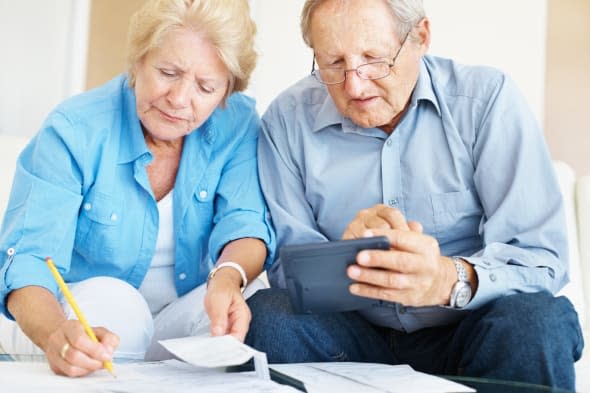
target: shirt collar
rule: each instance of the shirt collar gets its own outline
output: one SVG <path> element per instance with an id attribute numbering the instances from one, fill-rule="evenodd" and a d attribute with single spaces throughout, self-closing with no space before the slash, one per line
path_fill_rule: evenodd
<path id="1" fill-rule="evenodd" d="M 438 115 L 441 116 L 440 106 L 437 98 L 434 91 L 431 78 L 430 73 L 423 58 L 421 62 L 419 76 L 411 98 L 410 107 L 416 107 L 421 100 L 430 101 L 433 105 L 437 111 Z"/>
<path id="2" fill-rule="evenodd" d="M 149 152 L 144 137 L 140 122 L 136 110 L 136 99 L 134 91 L 128 84 L 128 80 L 126 77 L 122 87 L 122 100 L 121 117 L 120 121 L 122 122 L 121 129 L 118 160 L 119 163 L 127 163 L 135 160 L 139 157 Z"/>
<path id="3" fill-rule="evenodd" d="M 318 82 L 316 82 L 325 93 L 324 100 L 314 122 L 312 131 L 316 132 L 332 125 L 341 124 L 343 133 L 351 132 L 358 133 L 363 129 L 349 119 L 343 116 L 336 107 L 326 87 Z M 432 86 L 432 81 L 424 60 L 421 61 L 419 76 L 415 87 L 411 97 L 410 107 L 416 107 L 420 100 L 426 100 L 432 103 L 440 116 L 441 114 L 439 104 Z"/>

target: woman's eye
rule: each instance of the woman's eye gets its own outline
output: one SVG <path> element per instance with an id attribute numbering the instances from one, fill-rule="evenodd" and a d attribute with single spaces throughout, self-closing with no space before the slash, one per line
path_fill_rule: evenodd
<path id="1" fill-rule="evenodd" d="M 159 71 L 163 76 L 168 77 L 172 77 L 176 76 L 175 72 L 169 70 L 163 69 L 159 69 Z"/>
<path id="2" fill-rule="evenodd" d="M 211 94 L 215 92 L 215 88 L 210 86 L 204 85 L 200 85 L 200 90 L 207 94 Z"/>

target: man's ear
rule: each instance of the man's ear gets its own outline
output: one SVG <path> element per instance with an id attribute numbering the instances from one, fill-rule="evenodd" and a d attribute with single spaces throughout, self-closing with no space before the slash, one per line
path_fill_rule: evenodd
<path id="1" fill-rule="evenodd" d="M 413 34 L 417 42 L 421 47 L 422 54 L 424 54 L 428 51 L 430 44 L 431 39 L 430 26 L 430 22 L 428 18 L 429 17 L 425 17 L 416 24 L 414 28 L 415 34 Z"/>

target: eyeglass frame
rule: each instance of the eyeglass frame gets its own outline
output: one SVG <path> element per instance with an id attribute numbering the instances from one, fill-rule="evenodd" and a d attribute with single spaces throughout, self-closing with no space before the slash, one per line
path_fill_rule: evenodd
<path id="1" fill-rule="evenodd" d="M 395 55 L 393 57 L 390 64 L 386 61 L 378 61 L 374 62 L 364 63 L 356 67 L 357 68 L 345 69 L 333 68 L 333 70 L 342 70 L 344 76 L 341 81 L 337 82 L 328 83 L 322 80 L 319 74 L 321 68 L 315 69 L 316 59 L 314 52 L 312 63 L 312 68 L 310 73 L 316 80 L 325 85 L 336 85 L 345 82 L 347 77 L 348 72 L 354 71 L 360 79 L 367 80 L 377 80 L 385 78 L 391 74 L 391 70 L 395 65 L 395 63 L 410 34 L 411 30 L 406 34 L 399 48 Z M 388 71 L 385 75 L 375 78 L 367 78 L 361 75 L 358 70 L 363 67 L 374 64 L 381 64 L 384 63 L 388 65 Z"/>

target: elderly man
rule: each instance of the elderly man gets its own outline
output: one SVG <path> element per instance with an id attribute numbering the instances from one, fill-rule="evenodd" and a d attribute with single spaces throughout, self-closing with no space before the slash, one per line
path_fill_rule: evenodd
<path id="1" fill-rule="evenodd" d="M 552 296 L 568 281 L 568 259 L 563 207 L 543 135 L 513 82 L 504 74 L 491 68 L 462 66 L 451 60 L 426 55 L 431 35 L 421 0 L 306 0 L 302 14 L 302 34 L 315 56 L 312 74 L 285 91 L 270 106 L 263 118 L 263 133 L 259 142 L 259 169 L 263 190 L 270 208 L 280 245 L 384 235 L 390 239 L 390 251 L 361 251 L 347 273 L 355 282 L 349 287 L 352 294 L 381 300 L 378 306 L 353 312 L 312 315 L 294 315 L 285 291 L 280 259 L 268 273 L 273 287 L 254 296 L 248 301 L 254 316 L 246 342 L 267 352 L 270 362 L 347 361 L 406 363 L 423 372 L 497 378 L 574 388 L 574 361 L 579 358 L 584 345 L 577 315 L 567 298 Z"/>

